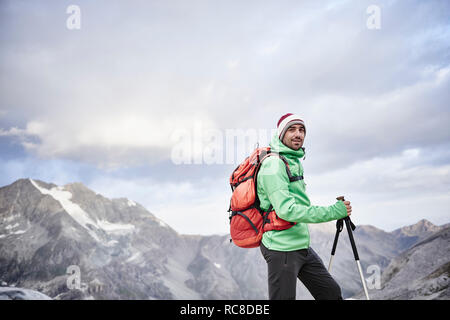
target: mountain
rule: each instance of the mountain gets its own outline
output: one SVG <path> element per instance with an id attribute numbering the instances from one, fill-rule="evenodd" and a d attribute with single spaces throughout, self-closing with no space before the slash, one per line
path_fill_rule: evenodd
<path id="1" fill-rule="evenodd" d="M 411 226 L 407 226 L 399 229 L 394 230 L 392 233 L 398 240 L 402 249 L 405 249 L 411 246 L 415 243 L 422 241 L 433 233 L 440 231 L 440 227 L 434 225 L 430 222 L 425 219 L 422 219 L 417 223 Z"/>
<path id="2" fill-rule="evenodd" d="M 183 238 L 172 229 L 141 206 L 126 199 L 109 199 L 97 194 L 80 184 L 70 184 L 63 187 L 29 179 L 24 179 L 0 189 L 0 274 L 3 281 L 22 287 L 35 289 L 53 297 L 59 298 L 134 299 L 172 299 L 182 295 L 198 297 L 197 293 L 183 284 L 191 275 L 185 270 L 188 262 L 193 258 L 192 248 L 196 243 Z M 76 266 L 80 269 L 81 290 L 67 290 L 68 266 Z"/>
<path id="3" fill-rule="evenodd" d="M 449 299 L 450 295 L 450 227 L 447 227 L 429 236 L 417 243 L 397 257 L 393 259 L 382 275 L 381 280 L 381 288 L 378 290 L 370 290 L 370 296 L 374 299 L 399 299 L 403 300 L 418 299 Z M 407 232 L 414 228 L 413 237 L 419 236 L 422 232 L 422 226 L 428 222 L 420 221 L 417 225 L 403 230 Z M 363 294 L 359 294 L 355 298 L 361 298 Z M 435 228 L 428 223 L 428 228 Z"/>
<path id="4" fill-rule="evenodd" d="M 11 287 L 0 287 L 0 300 L 51 300 L 51 298 L 39 292 L 33 290 Z"/>
<path id="5" fill-rule="evenodd" d="M 62 186 L 31 179 L 21 179 L 10 185 L 0 188 L 0 283 L 39 291 L 55 299 L 267 299 L 267 275 L 266 264 L 258 249 L 242 249 L 229 242 L 229 236 L 205 236 L 183 235 L 178 233 L 139 204 L 125 198 L 109 199 L 98 194 L 78 182 Z M 443 228 L 424 221 L 389 233 L 371 226 L 358 226 L 354 233 L 361 259 L 363 270 L 374 265 L 383 270 L 402 252 L 427 237 L 439 233 Z M 340 238 L 333 264 L 332 273 L 341 286 L 344 297 L 354 296 L 362 289 L 345 228 Z M 322 258 L 327 267 L 335 231 L 334 222 L 310 225 L 311 245 Z M 312 295 L 299 283 L 297 295 L 298 299 L 310 299 Z M 448 254 L 444 259 L 450 260 Z"/>
<path id="6" fill-rule="evenodd" d="M 360 259 L 361 265 L 366 278 L 372 275 L 371 271 L 373 267 L 378 268 L 381 273 L 389 264 L 391 260 L 410 246 L 442 229 L 442 227 L 436 226 L 426 220 L 422 220 L 415 224 L 391 232 L 387 232 L 370 225 L 359 225 L 353 232 Z M 344 297 L 350 297 L 361 290 L 362 286 L 360 278 L 353 254 L 346 227 L 345 226 L 340 235 L 332 267 L 330 272 L 341 287 L 342 291 Z M 322 259 L 326 267 L 328 267 L 332 247 L 336 230 L 336 221 L 326 223 L 309 225 L 311 237 L 311 246 L 319 255 Z M 312 299 L 312 297 L 303 285 L 299 283 L 297 293 L 298 298 L 307 299 Z M 450 260 L 450 256 L 446 257 Z"/>

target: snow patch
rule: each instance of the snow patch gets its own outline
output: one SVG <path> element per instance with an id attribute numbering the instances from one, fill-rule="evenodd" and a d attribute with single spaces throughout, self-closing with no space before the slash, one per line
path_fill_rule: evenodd
<path id="1" fill-rule="evenodd" d="M 131 257 L 126 260 L 127 264 L 129 262 L 131 262 L 138 259 L 139 257 L 140 259 L 141 253 L 139 252 L 135 252 L 137 253 L 134 253 Z"/>
<path id="2" fill-rule="evenodd" d="M 160 226 L 168 228 L 167 227 L 169 226 L 161 220 L 158 220 L 158 221 L 160 225 Z"/>
<path id="3" fill-rule="evenodd" d="M 108 241 L 106 245 L 109 247 L 115 246 L 115 245 L 119 243 L 117 240 L 110 240 L 112 241 Z"/>
<path id="4" fill-rule="evenodd" d="M 97 221 L 98 226 L 107 232 L 119 234 L 126 234 L 134 231 L 135 227 L 134 225 L 130 224 L 126 224 L 112 223 L 108 221 L 104 220 L 101 220 Z"/>
<path id="5" fill-rule="evenodd" d="M 101 241 L 96 234 L 88 225 L 95 227 L 93 228 L 101 229 L 107 232 L 121 235 L 133 232 L 135 228 L 134 225 L 128 224 L 111 223 L 111 222 L 104 220 L 95 221 L 77 204 L 71 201 L 72 193 L 68 191 L 64 190 L 64 188 L 60 186 L 54 187 L 49 190 L 38 185 L 34 180 L 30 179 L 31 183 L 43 194 L 52 196 L 55 200 L 59 202 L 65 211 L 78 223 L 85 228 L 88 232 L 96 241 Z"/>
<path id="6" fill-rule="evenodd" d="M 4 228 L 7 230 L 9 230 L 15 228 L 19 226 L 19 223 L 17 223 L 13 225 L 8 225 Z"/>
<path id="7" fill-rule="evenodd" d="M 132 207 L 137 205 L 136 204 L 134 201 L 127 199 L 129 201 L 127 202 L 128 206 Z"/>
<path id="8" fill-rule="evenodd" d="M 4 222 L 11 222 L 16 219 L 19 218 L 19 215 L 14 215 L 10 216 L 4 219 Z"/>
<path id="9" fill-rule="evenodd" d="M 221 264 L 217 263 L 214 262 L 214 266 L 219 269 L 221 268 Z"/>
<path id="10" fill-rule="evenodd" d="M 24 233 L 28 231 L 30 229 L 25 229 L 27 230 L 19 230 L 11 233 L 9 234 L 14 234 L 19 235 Z"/>
<path id="11" fill-rule="evenodd" d="M 26 233 L 29 229 L 30 228 L 28 228 L 24 230 L 20 230 L 12 231 L 12 230 L 17 228 L 18 226 L 19 228 L 19 223 L 15 223 L 14 225 L 9 225 L 5 226 L 6 233 L 1 235 L 0 234 L 0 238 L 4 238 L 10 235 L 18 235 Z"/>
<path id="12" fill-rule="evenodd" d="M 91 236 L 97 241 L 99 241 L 98 236 L 87 226 L 90 225 L 97 226 L 96 222 L 92 220 L 89 216 L 80 206 L 76 204 L 71 201 L 72 195 L 69 191 L 65 191 L 61 186 L 54 187 L 49 190 L 45 188 L 39 186 L 34 180 L 30 179 L 30 181 L 42 194 L 51 196 L 60 203 L 64 210 L 77 222 L 86 229 Z"/>

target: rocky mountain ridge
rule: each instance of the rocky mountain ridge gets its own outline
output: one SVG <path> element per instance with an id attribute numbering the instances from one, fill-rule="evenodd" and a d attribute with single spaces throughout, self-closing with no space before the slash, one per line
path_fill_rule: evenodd
<path id="1" fill-rule="evenodd" d="M 179 234 L 139 204 L 125 198 L 109 199 L 94 192 L 79 182 L 62 186 L 31 179 L 21 179 L 0 189 L 0 283 L 36 290 L 56 299 L 267 299 L 266 265 L 258 249 L 241 249 L 229 242 L 229 236 L 195 236 Z M 443 229 L 423 220 L 414 225 L 388 232 L 369 226 L 358 226 L 355 235 L 363 269 L 374 265 L 383 270 L 401 253 L 428 237 L 439 232 Z M 350 297 L 360 292 L 361 286 L 345 229 L 341 236 L 333 266 L 332 273 L 342 288 L 344 297 Z M 335 231 L 334 222 L 324 224 L 310 225 L 311 245 L 327 264 Z M 306 289 L 299 284 L 297 296 L 300 300 L 311 298 Z"/>

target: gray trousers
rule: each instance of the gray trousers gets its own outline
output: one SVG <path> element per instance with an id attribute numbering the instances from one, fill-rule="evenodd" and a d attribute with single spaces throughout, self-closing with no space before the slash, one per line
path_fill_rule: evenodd
<path id="1" fill-rule="evenodd" d="M 320 258 L 312 248 L 284 252 L 282 251 L 268 250 L 261 242 L 260 249 L 262 254 L 268 265 L 268 288 L 270 300 L 294 300 L 296 297 L 296 284 L 297 278 L 302 282 L 316 300 L 338 300 L 342 299 L 340 287 L 328 272 Z"/>

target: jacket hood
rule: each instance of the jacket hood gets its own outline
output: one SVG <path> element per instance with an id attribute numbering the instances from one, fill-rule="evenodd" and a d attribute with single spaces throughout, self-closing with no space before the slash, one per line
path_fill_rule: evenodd
<path id="1" fill-rule="evenodd" d="M 290 148 L 284 144 L 283 144 L 279 138 L 277 133 L 275 133 L 272 138 L 272 139 L 269 145 L 272 151 L 285 155 L 287 155 L 296 158 L 300 158 L 304 157 L 305 153 L 305 149 L 306 148 L 302 147 L 298 150 L 295 150 Z"/>

